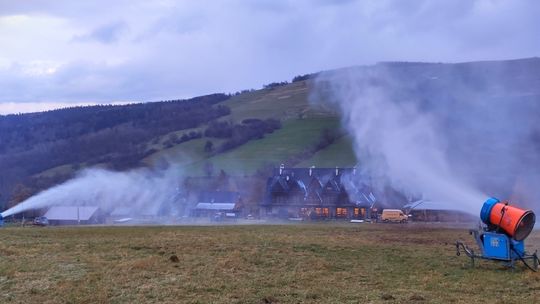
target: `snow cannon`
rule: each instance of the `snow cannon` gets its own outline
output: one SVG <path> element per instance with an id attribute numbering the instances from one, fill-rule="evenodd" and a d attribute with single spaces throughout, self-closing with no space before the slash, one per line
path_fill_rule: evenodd
<path id="1" fill-rule="evenodd" d="M 481 210 L 480 215 L 482 222 L 486 224 L 491 230 L 495 230 L 499 229 L 505 232 L 509 236 L 517 241 L 522 241 L 530 234 L 534 227 L 535 223 L 535 214 L 530 210 L 525 210 L 512 206 L 508 205 L 508 202 L 501 202 L 495 198 L 489 198 L 484 204 Z"/>
<path id="2" fill-rule="evenodd" d="M 459 256 L 462 250 L 470 259 L 473 267 L 475 264 L 475 259 L 481 259 L 501 261 L 511 268 L 515 268 L 515 263 L 520 260 L 530 269 L 536 272 L 538 269 L 539 261 L 536 250 L 533 254 L 526 253 L 524 241 L 534 228 L 535 222 L 535 214 L 530 210 L 525 210 L 514 206 L 510 206 L 508 202 L 502 202 L 495 198 L 489 198 L 484 203 L 480 212 L 480 216 L 482 223 L 478 229 L 473 229 L 469 230 L 469 234 L 473 236 L 479 248 L 479 253 L 476 253 L 461 241 L 456 241 L 456 254 Z"/>

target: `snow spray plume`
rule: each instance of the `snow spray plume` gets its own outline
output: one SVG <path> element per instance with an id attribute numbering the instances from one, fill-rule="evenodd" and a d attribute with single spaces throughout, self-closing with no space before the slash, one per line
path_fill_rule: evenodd
<path id="1" fill-rule="evenodd" d="M 3 212 L 0 216 L 5 217 L 32 209 L 36 209 L 58 205 L 67 206 L 97 206 L 106 211 L 110 211 L 117 207 L 127 208 L 132 215 L 157 214 L 160 208 L 168 205 L 172 206 L 178 192 L 178 170 L 170 169 L 160 172 L 141 169 L 124 172 L 116 172 L 100 169 L 89 169 L 81 172 L 75 178 L 40 193 Z"/>
<path id="2" fill-rule="evenodd" d="M 354 138 L 356 152 L 360 168 L 381 184 L 387 183 L 409 195 L 422 195 L 427 199 L 476 215 L 487 195 L 519 201 L 519 205 L 538 209 L 540 194 L 538 189 L 540 157 L 540 133 L 535 123 L 540 112 L 540 90 L 537 85 L 526 86 L 529 80 L 539 79 L 540 60 L 531 60 L 525 64 L 519 61 L 454 64 L 428 64 L 396 63 L 354 68 L 321 73 L 316 80 L 311 97 L 311 101 L 338 105 L 342 111 L 343 122 Z"/>

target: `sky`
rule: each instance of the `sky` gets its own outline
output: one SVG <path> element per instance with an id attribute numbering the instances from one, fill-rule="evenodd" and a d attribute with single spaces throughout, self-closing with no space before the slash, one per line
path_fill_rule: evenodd
<path id="1" fill-rule="evenodd" d="M 119 103 L 179 99 L 218 92 L 231 93 L 245 89 L 258 88 L 270 82 L 290 80 L 297 75 L 354 65 L 367 65 L 382 61 L 457 62 L 535 57 L 540 55 L 540 2 L 533 0 L 362 0 L 237 0 L 191 1 L 104 0 L 84 1 L 60 0 L 0 0 L 0 114 L 39 111 L 53 108 L 96 103 Z"/>

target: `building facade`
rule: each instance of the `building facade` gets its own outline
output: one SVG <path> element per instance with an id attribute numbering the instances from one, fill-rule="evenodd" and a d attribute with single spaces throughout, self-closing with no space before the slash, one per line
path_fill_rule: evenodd
<path id="1" fill-rule="evenodd" d="M 366 219 L 371 218 L 371 212 L 376 200 L 369 186 L 357 175 L 356 168 L 286 168 L 283 166 L 275 168 L 272 176 L 268 178 L 265 198 L 260 207 L 262 217 L 317 219 L 341 218 L 346 219 Z"/>

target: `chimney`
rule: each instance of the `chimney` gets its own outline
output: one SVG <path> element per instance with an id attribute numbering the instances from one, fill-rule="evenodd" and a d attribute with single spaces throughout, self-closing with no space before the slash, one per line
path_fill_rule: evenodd
<path id="1" fill-rule="evenodd" d="M 281 164 L 279 168 L 279 175 L 282 175 L 284 167 L 284 164 Z"/>
<path id="2" fill-rule="evenodd" d="M 335 174 L 337 177 L 339 173 L 339 169 L 336 165 Z"/>

